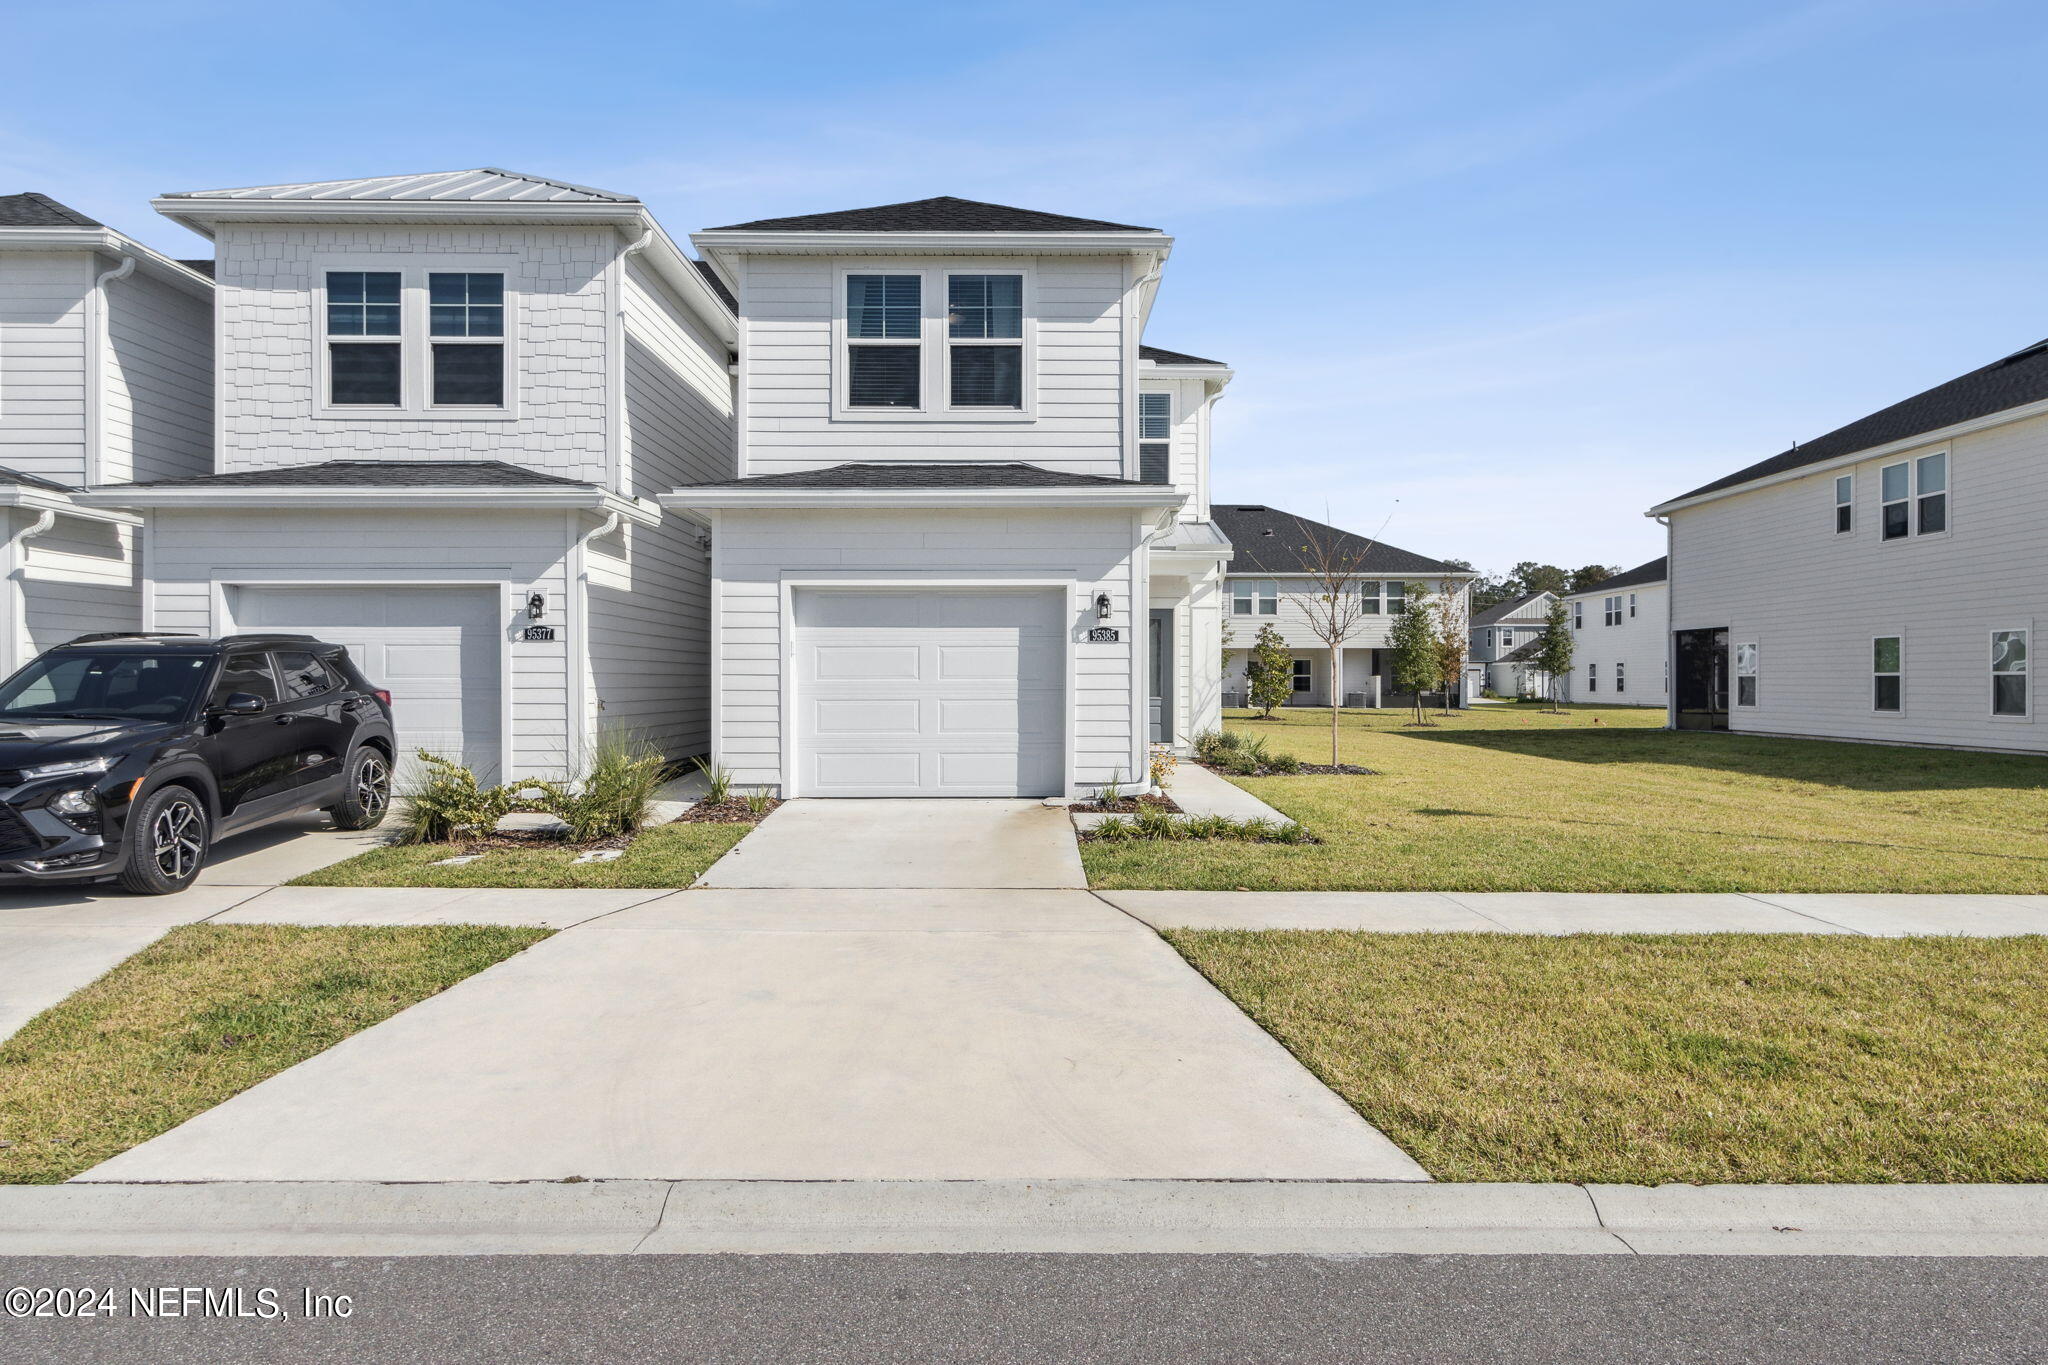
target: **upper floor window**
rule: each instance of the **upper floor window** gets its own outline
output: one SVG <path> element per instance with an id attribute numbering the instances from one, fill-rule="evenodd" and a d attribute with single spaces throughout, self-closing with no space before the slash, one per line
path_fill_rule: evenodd
<path id="1" fill-rule="evenodd" d="M 1849 533 L 1853 528 L 1853 490 L 1854 482 L 1852 474 L 1843 474 L 1834 480 L 1835 501 L 1834 518 L 1834 527 L 1836 534 Z"/>
<path id="2" fill-rule="evenodd" d="M 1637 594 L 1633 593 L 1628 593 L 1628 616 L 1633 619 L 1637 614 Z"/>
<path id="3" fill-rule="evenodd" d="M 2029 631 L 2025 629 L 1995 630 L 1991 634 L 1991 674 L 1992 714 L 1998 716 L 2027 717 L 2030 713 L 2028 678 Z"/>
<path id="4" fill-rule="evenodd" d="M 1583 629 L 1583 601 L 1575 601 L 1571 604 L 1572 612 L 1572 629 L 1577 630 Z"/>
<path id="5" fill-rule="evenodd" d="M 950 372 L 950 402 L 953 407 L 1022 409 L 1023 405 L 1023 278 L 1015 274 L 967 274 L 948 277 L 948 361 Z"/>
<path id="6" fill-rule="evenodd" d="M 434 272 L 428 275 L 429 324 L 432 352 L 432 400 L 435 405 L 501 407 L 504 402 L 505 374 L 504 345 L 504 277 L 498 273 Z"/>
<path id="7" fill-rule="evenodd" d="M 1277 586 L 1274 580 L 1256 580 L 1240 578 L 1231 580 L 1232 596 L 1232 614 L 1240 616 L 1258 615 L 1275 617 L 1278 613 L 1278 599 Z"/>
<path id="8" fill-rule="evenodd" d="M 1501 648 L 1506 649 L 1511 648 L 1514 643 L 1514 634 L 1511 628 L 1502 628 L 1500 634 Z"/>
<path id="9" fill-rule="evenodd" d="M 1138 447 L 1141 482 L 1159 484 L 1170 483 L 1169 473 L 1173 399 L 1170 392 L 1145 392 L 1138 395 Z"/>
<path id="10" fill-rule="evenodd" d="M 1913 534 L 1940 534 L 1947 530 L 1947 452 L 1932 454 L 1882 467 L 1880 471 L 1881 512 L 1881 537 L 1885 540 L 1901 539 Z"/>
<path id="11" fill-rule="evenodd" d="M 854 274 L 847 276 L 847 405 L 859 408 L 918 408 L 922 405 L 921 384 L 922 278 L 918 275 Z"/>
<path id="12" fill-rule="evenodd" d="M 1603 608 L 1604 626 L 1617 626 L 1621 624 L 1623 619 L 1622 610 L 1622 598 L 1618 595 L 1603 598 Z"/>
<path id="13" fill-rule="evenodd" d="M 1358 586 L 1362 612 L 1369 615 L 1400 615 L 1405 609 L 1406 582 L 1399 580 L 1361 580 Z"/>
<path id="14" fill-rule="evenodd" d="M 336 406 L 369 406 L 398 407 L 402 402 L 402 310 L 401 275 L 397 272 L 341 271 L 327 273 L 327 328 L 329 402 Z"/>
<path id="15" fill-rule="evenodd" d="M 422 416 L 436 408 L 504 410 L 507 406 L 507 290 L 503 272 L 336 270 L 324 272 L 326 405 L 335 408 L 391 408 Z"/>

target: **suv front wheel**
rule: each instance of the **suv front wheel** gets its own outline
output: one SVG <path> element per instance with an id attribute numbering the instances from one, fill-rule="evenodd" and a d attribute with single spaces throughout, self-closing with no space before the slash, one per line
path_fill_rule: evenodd
<path id="1" fill-rule="evenodd" d="M 328 811 L 339 828 L 346 830 L 362 830 L 374 827 L 382 822 L 389 810 L 392 784 L 391 764 L 380 750 L 366 745 L 354 750 L 347 766 L 343 800 Z"/>
<path id="2" fill-rule="evenodd" d="M 188 787 L 172 784 L 153 790 L 133 809 L 127 822 L 127 854 L 118 880 L 123 889 L 136 894 L 169 894 L 184 890 L 195 879 L 206 861 L 210 843 L 210 822 L 202 798 Z"/>

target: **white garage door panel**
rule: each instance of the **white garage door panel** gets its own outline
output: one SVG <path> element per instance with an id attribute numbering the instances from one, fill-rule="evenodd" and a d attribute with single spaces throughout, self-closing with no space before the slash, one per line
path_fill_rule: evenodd
<path id="1" fill-rule="evenodd" d="M 411 754 L 417 748 L 458 757 L 484 780 L 497 781 L 501 737 L 497 591 L 485 588 L 385 587 L 366 585 L 346 588 L 243 587 L 229 590 L 230 609 L 237 629 L 303 633 L 342 645 L 371 683 L 390 692 L 401 757 L 401 782 L 413 779 Z"/>
<path id="2" fill-rule="evenodd" d="M 806 588 L 796 593 L 797 779 L 801 794 L 817 796 L 1041 796 L 1062 792 L 1065 643 L 1061 593 L 1052 590 L 886 592 Z"/>

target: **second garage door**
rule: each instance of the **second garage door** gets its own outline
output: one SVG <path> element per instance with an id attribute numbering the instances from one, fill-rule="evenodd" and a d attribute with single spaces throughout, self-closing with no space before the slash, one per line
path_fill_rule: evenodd
<path id="1" fill-rule="evenodd" d="M 1030 797 L 1062 793 L 1065 648 L 1058 591 L 884 591 L 805 589 L 796 592 L 797 784 L 803 796 Z"/>
<path id="2" fill-rule="evenodd" d="M 390 690 L 401 761 L 401 781 L 410 780 L 411 754 L 418 749 L 457 757 L 486 781 L 496 781 L 501 759 L 499 631 L 494 589 L 362 586 L 316 588 L 246 587 L 230 590 L 230 607 L 237 629 L 309 634 L 344 647 L 373 685 Z"/>

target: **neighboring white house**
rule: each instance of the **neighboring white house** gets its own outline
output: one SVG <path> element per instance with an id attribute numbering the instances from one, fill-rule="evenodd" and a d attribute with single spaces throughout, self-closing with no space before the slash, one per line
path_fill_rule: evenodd
<path id="1" fill-rule="evenodd" d="M 1559 693 L 1562 699 L 1589 703 L 1665 707 L 1669 698 L 1667 559 L 1660 557 L 1606 580 L 1588 590 L 1564 596 L 1574 643 L 1571 671 Z"/>
<path id="2" fill-rule="evenodd" d="M 213 446 L 212 286 L 204 262 L 174 261 L 42 194 L 0 195 L 0 522 L 0 674 L 12 671 L 40 650 L 87 632 L 138 628 L 143 604 L 137 562 L 139 517 L 121 510 L 83 505 L 71 496 L 83 484 L 201 474 L 211 470 Z"/>
<path id="3" fill-rule="evenodd" d="M 1556 594 L 1543 591 L 1500 602 L 1472 614 L 1470 659 L 1484 670 L 1484 688 L 1501 697 L 1548 696 L 1548 676 L 1529 661 L 1530 650 L 1544 630 Z"/>
<path id="4" fill-rule="evenodd" d="M 1682 727 L 2031 752 L 2048 752 L 2048 724 L 2030 666 L 2031 647 L 2048 608 L 2048 483 L 2048 342 L 2043 342 L 1651 509 L 1668 525 L 1674 689 L 1670 721 Z"/>
<path id="5" fill-rule="evenodd" d="M 1412 590 L 1467 599 L 1472 574 L 1448 564 L 1267 506 L 1218 504 L 1213 509 L 1214 520 L 1231 545 L 1224 616 L 1228 649 L 1223 681 L 1226 705 L 1247 703 L 1245 664 L 1251 646 L 1263 625 L 1274 625 L 1292 653 L 1293 687 L 1289 705 L 1328 706 L 1334 697 L 1343 706 L 1368 707 L 1403 704 L 1393 674 L 1389 635 Z M 1316 592 L 1315 569 L 1318 551 L 1361 576 L 1362 626 L 1332 658 L 1331 648 L 1313 631 L 1302 600 Z"/>

